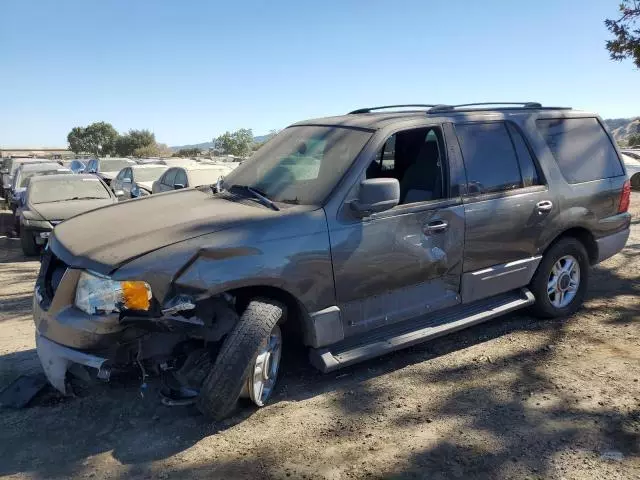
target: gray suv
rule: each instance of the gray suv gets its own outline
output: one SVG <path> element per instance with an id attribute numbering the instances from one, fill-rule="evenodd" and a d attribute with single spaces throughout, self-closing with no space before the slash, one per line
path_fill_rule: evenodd
<path id="1" fill-rule="evenodd" d="M 143 379 L 152 373 L 162 376 L 165 402 L 195 402 L 203 413 L 216 420 L 229 414 L 243 396 L 261 407 L 274 391 L 283 344 L 299 342 L 308 347 L 312 365 L 326 372 L 437 337 L 528 306 L 542 317 L 569 316 L 578 309 L 585 295 L 590 267 L 620 251 L 628 239 L 630 188 L 616 145 L 597 115 L 532 103 L 515 104 L 417 105 L 360 109 L 343 116 L 304 121 L 286 128 L 243 164 L 213 185 L 146 197 L 82 214 L 55 227 L 35 286 L 34 315 L 38 353 L 49 381 L 60 391 L 68 392 L 67 371 L 80 364 L 92 368 L 102 380 L 122 368 L 139 368 Z"/>

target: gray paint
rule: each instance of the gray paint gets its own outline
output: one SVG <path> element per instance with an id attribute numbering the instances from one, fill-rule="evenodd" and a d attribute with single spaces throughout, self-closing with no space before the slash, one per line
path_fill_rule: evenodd
<path id="1" fill-rule="evenodd" d="M 306 342 L 315 346 L 360 339 L 378 329 L 407 327 L 424 314 L 437 316 L 451 308 L 467 308 L 479 296 L 526 285 L 540 256 L 557 237 L 571 228 L 581 228 L 600 240 L 628 229 L 631 216 L 617 213 L 617 203 L 625 176 L 568 186 L 535 126 L 536 118 L 585 116 L 580 112 L 524 109 L 484 112 L 362 114 L 308 121 L 303 124 L 343 125 L 374 130 L 372 138 L 339 181 L 323 207 L 286 206 L 277 212 L 251 201 L 228 201 L 204 189 L 162 194 L 123 203 L 78 216 L 57 227 L 50 243 L 51 250 L 74 269 L 88 268 L 118 278 L 147 280 L 160 307 L 183 290 L 211 296 L 243 287 L 268 286 L 291 294 L 302 308 Z M 450 198 L 397 207 L 360 218 L 348 205 L 355 198 L 367 167 L 385 140 L 396 131 L 429 126 L 442 127 L 448 157 Z M 480 120 L 508 120 L 517 124 L 529 142 L 543 174 L 544 185 L 491 195 L 471 196 L 467 192 L 464 162 L 452 124 Z M 47 312 L 36 305 L 34 313 L 41 333 L 66 345 L 82 348 L 99 345 L 111 332 L 104 332 L 88 318 L 78 317 L 69 293 L 76 287 L 70 274 Z M 623 233 L 609 240 L 598 241 L 601 257 L 622 246 Z M 419 338 L 427 338 L 475 323 L 473 319 L 444 327 Z M 448 230 L 437 233 L 426 231 L 424 227 L 439 221 L 448 222 Z M 540 212 L 536 206 L 541 201 L 551 201 L 552 211 Z M 505 305 L 499 305 L 476 319 L 503 312 Z M 494 274 L 474 276 L 468 274 L 490 268 Z M 522 268 L 512 262 L 530 258 Z M 412 343 L 392 342 L 394 348 Z M 461 306 L 460 290 L 468 303 Z"/>
<path id="2" fill-rule="evenodd" d="M 461 296 L 464 304 L 512 290 L 514 285 L 521 286 L 528 285 L 532 278 L 543 256 L 535 256 L 495 266 L 472 272 L 464 273 L 462 277 L 462 281 Z"/>
<path id="3" fill-rule="evenodd" d="M 597 263 L 601 262 L 611 257 L 624 248 L 630 234 L 630 230 L 627 229 L 608 236 L 599 238 L 597 241 L 598 249 L 598 256 Z"/>

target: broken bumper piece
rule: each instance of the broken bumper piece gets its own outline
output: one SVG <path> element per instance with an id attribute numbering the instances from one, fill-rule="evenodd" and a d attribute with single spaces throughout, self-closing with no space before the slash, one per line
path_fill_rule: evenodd
<path id="1" fill-rule="evenodd" d="M 36 332 L 36 339 L 37 353 L 47 378 L 54 388 L 64 394 L 68 393 L 65 379 L 67 372 L 72 365 L 76 364 L 96 369 L 98 378 L 108 381 L 110 374 L 110 367 L 108 363 L 108 359 L 89 354 L 63 346 L 48 339 Z"/>

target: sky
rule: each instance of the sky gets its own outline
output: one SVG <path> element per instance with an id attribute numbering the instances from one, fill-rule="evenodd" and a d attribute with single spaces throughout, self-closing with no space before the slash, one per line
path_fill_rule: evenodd
<path id="1" fill-rule="evenodd" d="M 479 101 L 532 101 L 596 111 L 605 118 L 640 116 L 640 71 L 629 61 L 611 62 L 604 45 L 609 36 L 602 20 L 616 16 L 619 0 L 456 1 L 414 0 L 236 1 L 117 0 L 1 0 L 0 13 L 0 147 L 64 147 L 70 128 L 104 120 L 121 132 L 144 128 L 154 131 L 158 141 L 172 146 L 205 142 L 229 130 L 250 127 L 257 136 L 306 118 L 340 114 L 359 107 L 399 103 L 461 103 Z"/>

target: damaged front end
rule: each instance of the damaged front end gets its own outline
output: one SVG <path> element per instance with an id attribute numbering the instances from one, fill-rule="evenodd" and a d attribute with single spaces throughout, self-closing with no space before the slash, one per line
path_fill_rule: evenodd
<path id="1" fill-rule="evenodd" d="M 144 388 L 148 376 L 161 376 L 163 384 L 162 392 L 168 404 L 180 403 L 195 397 L 216 356 L 220 341 L 238 321 L 234 298 L 226 294 L 211 297 L 194 292 L 177 292 L 166 295 L 167 300 L 160 304 L 153 296 L 148 285 L 140 281 L 119 282 L 92 272 L 70 268 L 48 250 L 43 255 L 41 268 L 35 288 L 33 307 L 36 335 L 37 352 L 49 382 L 63 394 L 71 394 L 68 372 L 87 381 L 93 376 L 107 382 L 114 371 L 137 368 L 140 372 Z"/>

